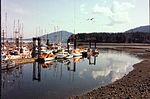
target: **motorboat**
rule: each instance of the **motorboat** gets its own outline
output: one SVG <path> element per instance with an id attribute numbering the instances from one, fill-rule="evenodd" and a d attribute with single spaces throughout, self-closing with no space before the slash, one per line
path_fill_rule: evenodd
<path id="1" fill-rule="evenodd" d="M 11 60 L 6 60 L 4 61 L 5 60 L 1 61 L 1 69 L 3 70 L 13 68 L 16 66 L 15 62 Z"/>
<path id="2" fill-rule="evenodd" d="M 80 49 L 74 49 L 73 54 L 74 57 L 78 56 L 82 56 L 82 52 L 81 54 Z"/>
<path id="3" fill-rule="evenodd" d="M 5 52 L 2 51 L 1 56 L 1 60 L 4 61 L 8 60 L 8 57 Z"/>
<path id="4" fill-rule="evenodd" d="M 9 60 L 19 59 L 22 58 L 21 53 L 20 55 L 18 50 L 13 50 L 11 51 L 10 51 L 9 55 L 7 55 Z"/>
<path id="5" fill-rule="evenodd" d="M 69 52 L 67 52 L 61 51 L 63 52 L 59 52 L 56 56 L 57 59 L 68 59 L 73 57 L 73 55 L 68 53 Z"/>
<path id="6" fill-rule="evenodd" d="M 73 55 L 68 53 L 68 56 L 67 54 L 66 59 L 74 58 L 73 57 Z"/>
<path id="7" fill-rule="evenodd" d="M 60 52 L 56 54 L 56 58 L 59 59 L 63 59 L 67 57 L 67 54 L 64 52 Z"/>
<path id="8" fill-rule="evenodd" d="M 76 62 L 74 63 L 79 62 L 80 62 L 80 61 L 82 57 L 83 56 L 77 56 L 79 57 L 75 57 L 73 58 L 73 62 Z"/>
<path id="9" fill-rule="evenodd" d="M 92 52 L 92 54 L 99 54 L 99 51 L 97 49 L 93 49 Z"/>
<path id="10" fill-rule="evenodd" d="M 52 60 L 48 61 L 46 61 L 42 64 L 40 65 L 44 68 L 48 68 L 49 66 L 54 64 L 54 61 Z"/>
<path id="11" fill-rule="evenodd" d="M 55 59 L 56 55 L 49 53 L 51 54 L 45 53 L 44 53 L 38 57 L 37 61 L 42 62 L 49 61 Z"/>

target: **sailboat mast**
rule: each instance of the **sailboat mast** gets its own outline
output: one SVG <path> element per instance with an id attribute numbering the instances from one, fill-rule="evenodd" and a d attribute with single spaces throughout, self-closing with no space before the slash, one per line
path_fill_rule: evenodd
<path id="1" fill-rule="evenodd" d="M 47 35 L 46 37 L 47 32 L 46 34 L 46 29 L 42 30 L 45 32 L 43 32 L 44 38 L 43 36 L 44 40 L 44 43 L 46 43 Z"/>
<path id="2" fill-rule="evenodd" d="M 15 44 L 15 38 L 16 40 L 15 35 L 15 21 L 14 19 L 14 23 L 13 26 L 14 24 L 13 29 L 13 37 L 12 37 L 14 41 Z"/>
<path id="3" fill-rule="evenodd" d="M 5 38 L 7 43 L 7 13 L 5 13 L 5 31 L 6 37 Z"/>
<path id="4" fill-rule="evenodd" d="M 49 45 L 48 33 L 47 34 L 47 40 L 46 44 Z"/>
<path id="5" fill-rule="evenodd" d="M 75 20 L 76 16 L 75 15 L 76 15 L 75 10 L 76 5 L 75 0 L 74 0 L 74 49 L 76 49 L 76 35 L 75 34 L 76 30 L 75 32 L 76 25 Z"/>
<path id="6" fill-rule="evenodd" d="M 18 27 L 16 33 L 16 44 L 18 48 L 18 50 L 20 50 L 19 47 L 20 44 L 19 43 L 20 29 L 20 25 L 19 20 L 18 18 Z"/>
<path id="7" fill-rule="evenodd" d="M 2 30 L 3 36 L 2 34 L 3 40 L 3 51 L 4 49 L 4 33 L 5 33 L 4 29 Z"/>
<path id="8" fill-rule="evenodd" d="M 23 27 L 24 29 L 23 24 L 22 22 L 21 28 L 20 39 L 20 46 L 22 50 L 23 42 Z"/>
<path id="9" fill-rule="evenodd" d="M 58 40 L 59 35 L 58 26 L 57 27 L 57 45 L 59 42 L 59 38 Z"/>

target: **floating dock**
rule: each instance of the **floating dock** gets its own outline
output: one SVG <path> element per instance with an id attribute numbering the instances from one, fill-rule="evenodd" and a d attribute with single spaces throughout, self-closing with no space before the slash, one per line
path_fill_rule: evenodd
<path id="1" fill-rule="evenodd" d="M 26 58 L 22 59 L 15 59 L 11 61 L 14 61 L 16 65 L 23 64 L 36 62 L 34 61 L 37 59 L 33 58 Z"/>

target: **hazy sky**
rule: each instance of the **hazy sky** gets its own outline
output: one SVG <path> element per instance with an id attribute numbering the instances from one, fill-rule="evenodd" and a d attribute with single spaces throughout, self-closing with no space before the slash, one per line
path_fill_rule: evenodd
<path id="1" fill-rule="evenodd" d="M 131 28 L 150 24 L 149 23 L 149 0 L 1 0 L 2 16 L 1 15 L 2 21 L 2 25 L 5 26 L 5 13 L 7 13 L 7 23 L 8 29 L 7 29 L 9 37 L 12 37 L 13 32 L 14 20 L 15 20 L 17 24 L 17 20 L 19 19 L 20 23 L 23 23 L 24 29 L 24 36 L 25 38 L 30 37 L 32 37 L 36 35 L 36 29 L 37 31 L 37 35 L 41 35 L 46 33 L 44 32 L 52 32 L 58 30 L 65 30 L 71 32 L 75 31 L 76 33 L 87 32 L 123 32 Z"/>

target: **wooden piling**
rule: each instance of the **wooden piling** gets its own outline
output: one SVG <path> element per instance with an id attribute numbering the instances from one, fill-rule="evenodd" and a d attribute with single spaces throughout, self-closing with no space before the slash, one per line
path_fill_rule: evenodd
<path id="1" fill-rule="evenodd" d="M 37 41 L 38 39 L 38 57 L 41 53 L 41 40 L 38 36 Z"/>
<path id="2" fill-rule="evenodd" d="M 74 35 L 74 49 L 76 49 L 76 35 Z"/>
<path id="3" fill-rule="evenodd" d="M 89 40 L 89 47 L 91 50 L 91 40 Z"/>
<path id="4" fill-rule="evenodd" d="M 96 41 L 94 42 L 95 44 L 95 50 L 96 48 Z"/>
<path id="5" fill-rule="evenodd" d="M 68 38 L 67 43 L 67 50 L 69 54 L 69 44 L 70 40 Z"/>
<path id="6" fill-rule="evenodd" d="M 36 54 L 36 38 L 33 38 L 33 45 L 32 54 L 32 58 L 35 58 Z"/>

